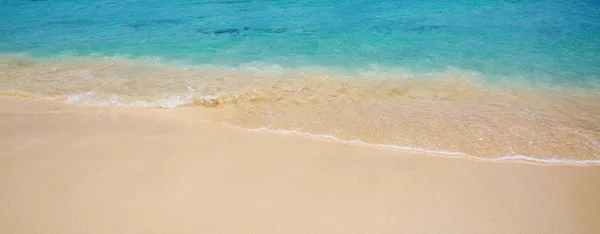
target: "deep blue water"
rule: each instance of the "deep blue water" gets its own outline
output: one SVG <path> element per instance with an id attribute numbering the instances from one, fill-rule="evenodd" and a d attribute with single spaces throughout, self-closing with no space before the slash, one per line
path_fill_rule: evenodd
<path id="1" fill-rule="evenodd" d="M 437 0 L 433 1 L 397 0 L 117 0 L 28 0 L 0 0 L 0 53 L 25 53 L 35 57 L 76 56 L 122 56 L 131 58 L 152 57 L 192 64 L 209 64 L 233 66 L 256 62 L 292 68 L 306 66 L 335 67 L 354 69 L 374 65 L 405 68 L 421 72 L 444 71 L 450 67 L 480 72 L 491 78 L 506 77 L 553 84 L 578 84 L 597 83 L 600 78 L 600 3 L 595 0 Z"/>

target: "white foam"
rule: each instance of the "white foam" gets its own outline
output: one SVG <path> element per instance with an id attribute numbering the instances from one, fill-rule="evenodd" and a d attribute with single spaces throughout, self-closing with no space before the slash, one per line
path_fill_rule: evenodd
<path id="1" fill-rule="evenodd" d="M 520 155 L 515 155 L 511 156 L 505 156 L 492 159 L 495 161 L 518 161 L 518 160 L 535 162 L 544 163 L 565 164 L 579 164 L 583 165 L 588 164 L 600 164 L 600 160 L 581 160 L 567 159 L 551 158 L 547 158 L 543 159 Z"/>
<path id="2" fill-rule="evenodd" d="M 548 158 L 543 159 L 520 155 L 505 156 L 489 159 L 491 158 L 485 158 L 474 156 L 459 152 L 454 152 L 442 150 L 431 150 L 415 147 L 411 147 L 386 144 L 375 144 L 367 143 L 358 139 L 352 140 L 344 140 L 328 134 L 314 134 L 306 132 L 301 132 L 296 130 L 276 129 L 270 129 L 263 127 L 250 129 L 232 125 L 228 123 L 221 123 L 224 125 L 232 128 L 255 132 L 264 132 L 288 135 L 298 135 L 321 139 L 333 140 L 344 143 L 361 145 L 398 150 L 419 152 L 450 156 L 459 156 L 471 159 L 485 161 L 522 161 L 538 163 L 561 164 L 581 165 L 600 164 L 600 160 L 578 160 L 570 159 Z"/>
<path id="3" fill-rule="evenodd" d="M 80 104 L 91 106 L 101 106 L 99 107 L 108 106 L 131 107 L 156 107 L 170 109 L 191 104 L 193 101 L 193 97 L 191 94 L 184 96 L 177 96 L 166 98 L 162 98 L 152 101 L 145 101 L 139 100 L 127 102 L 121 101 L 117 95 L 111 95 L 109 98 L 105 99 L 95 97 L 94 93 L 90 92 L 74 94 L 50 98 L 48 99 L 53 100 L 64 99 L 67 103 Z"/>

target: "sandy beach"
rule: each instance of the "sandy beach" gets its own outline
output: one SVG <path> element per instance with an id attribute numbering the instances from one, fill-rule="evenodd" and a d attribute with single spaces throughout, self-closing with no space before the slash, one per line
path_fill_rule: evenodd
<path id="1" fill-rule="evenodd" d="M 595 165 L 584 166 L 478 161 L 463 158 L 377 148 L 299 136 L 238 130 L 202 120 L 202 116 L 185 108 L 171 110 L 86 107 L 55 102 L 13 98 L 1 98 L 0 106 L 0 233 L 329 233 L 600 233 L 600 167 Z"/>

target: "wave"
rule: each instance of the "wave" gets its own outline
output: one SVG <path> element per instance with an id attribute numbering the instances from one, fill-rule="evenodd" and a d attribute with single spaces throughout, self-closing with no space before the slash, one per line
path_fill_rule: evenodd
<path id="1" fill-rule="evenodd" d="M 299 132 L 320 132 L 338 139 L 357 139 L 363 143 L 381 147 L 437 153 L 462 152 L 459 156 L 484 158 L 498 160 L 523 160 L 556 163 L 596 162 L 600 157 L 600 91 L 597 87 L 539 86 L 513 81 L 489 82 L 483 74 L 451 68 L 443 72 L 416 73 L 406 69 L 373 66 L 367 70 L 348 70 L 322 67 L 286 68 L 275 65 L 254 63 L 236 67 L 221 67 L 210 65 L 189 65 L 163 64 L 154 60 L 138 61 L 119 58 L 72 58 L 36 59 L 20 56 L 0 56 L 0 94 L 63 101 L 82 105 L 154 108 L 192 108 L 207 112 L 215 122 L 224 122 L 250 129 L 265 127 L 272 129 L 292 129 Z"/>
<path id="2" fill-rule="evenodd" d="M 487 158 L 469 155 L 461 152 L 454 152 L 442 150 L 430 150 L 421 148 L 384 144 L 370 144 L 357 139 L 353 140 L 342 140 L 332 135 L 324 134 L 316 134 L 294 130 L 276 129 L 269 129 L 264 127 L 258 128 L 252 128 L 250 129 L 225 123 L 220 123 L 223 125 L 231 128 L 253 132 L 262 132 L 289 135 L 296 135 L 319 139 L 323 139 L 332 140 L 348 144 L 354 144 L 389 149 L 414 152 L 418 152 L 432 154 L 450 156 L 458 156 L 481 161 L 521 161 L 537 163 L 564 164 L 581 165 L 600 164 L 600 160 L 581 160 L 571 159 L 549 158 L 537 158 L 521 155 L 517 155 L 503 156 L 495 158 Z"/>

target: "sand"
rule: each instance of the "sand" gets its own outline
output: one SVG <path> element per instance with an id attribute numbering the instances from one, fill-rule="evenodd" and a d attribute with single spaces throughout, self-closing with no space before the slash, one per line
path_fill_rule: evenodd
<path id="1" fill-rule="evenodd" d="M 170 110 L 99 108 L 70 105 L 46 101 L 2 98 L 0 102 L 0 233 L 323 233 L 600 233 L 600 166 L 544 165 L 519 162 L 494 162 L 377 148 L 299 136 L 251 132 L 233 129 L 202 120 L 202 116 L 185 108 Z"/>
<path id="2" fill-rule="evenodd" d="M 353 75 L 319 69 L 284 69 L 230 68 L 210 66 L 187 66 L 135 60 L 68 57 L 42 59 L 29 57 L 0 55 L 0 96 L 17 95 L 41 99 L 52 99 L 87 105 L 104 105 L 172 108 L 184 105 L 200 110 L 212 109 L 209 118 L 216 122 L 225 122 L 246 128 L 265 127 L 331 135 L 341 139 L 353 140 L 359 139 L 365 143 L 415 147 L 435 151 L 459 152 L 483 158 L 498 158 L 503 156 L 524 155 L 541 161 L 557 156 L 566 160 L 600 160 L 600 87 L 544 86 L 509 81 L 488 82 L 479 74 L 459 70 L 428 74 L 414 74 L 384 69 L 359 72 Z"/>

